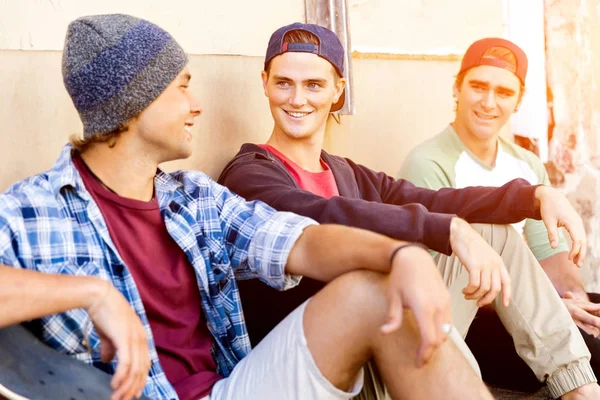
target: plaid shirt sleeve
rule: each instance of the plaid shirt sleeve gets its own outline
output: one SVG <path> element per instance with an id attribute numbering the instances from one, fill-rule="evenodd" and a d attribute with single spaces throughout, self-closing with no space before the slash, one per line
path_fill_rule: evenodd
<path id="1" fill-rule="evenodd" d="M 266 283 L 280 290 L 286 290 L 298 284 L 301 277 L 287 274 L 285 268 L 289 254 L 295 243 L 307 226 L 318 224 L 314 220 L 287 212 L 278 212 L 266 204 L 259 201 L 248 202 L 217 183 L 211 182 L 212 188 L 220 213 L 221 222 L 224 233 L 225 244 L 238 278 L 243 279 L 257 276 Z"/>
<path id="2" fill-rule="evenodd" d="M 20 242 L 11 224 L 22 220 L 21 214 L 13 198 L 8 195 L 0 195 L 0 264 L 3 265 L 22 268 L 22 266 L 16 254 L 14 245 L 26 247 L 25 244 Z"/>

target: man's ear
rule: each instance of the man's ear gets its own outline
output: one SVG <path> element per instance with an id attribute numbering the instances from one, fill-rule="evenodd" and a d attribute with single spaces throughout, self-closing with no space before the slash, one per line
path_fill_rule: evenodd
<path id="1" fill-rule="evenodd" d="M 268 74 L 267 72 L 263 70 L 261 73 L 261 77 L 263 86 L 264 93 L 268 98 L 267 91 Z"/>
<path id="2" fill-rule="evenodd" d="M 525 94 L 525 92 L 524 92 L 520 94 L 517 104 L 516 104 L 514 112 L 517 112 L 520 108 L 522 103 L 523 97 Z"/>
<path id="3" fill-rule="evenodd" d="M 458 83 L 455 81 L 453 85 L 453 95 L 456 100 L 458 98 L 460 93 L 460 89 Z"/>
<path id="4" fill-rule="evenodd" d="M 336 92 L 334 98 L 334 105 L 339 100 L 341 95 L 343 95 L 343 92 L 347 84 L 347 82 L 345 78 L 339 78 L 336 83 L 335 85 L 336 89 Z"/>

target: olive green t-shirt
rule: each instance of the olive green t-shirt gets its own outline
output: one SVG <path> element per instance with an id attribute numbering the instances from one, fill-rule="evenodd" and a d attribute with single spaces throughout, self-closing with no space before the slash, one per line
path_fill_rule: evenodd
<path id="1" fill-rule="evenodd" d="M 496 162 L 494 167 L 483 164 L 462 142 L 450 124 L 446 129 L 436 136 L 414 148 L 407 157 L 399 173 L 398 178 L 406 179 L 418 186 L 437 190 L 444 187 L 464 188 L 470 186 L 501 186 L 516 178 L 523 178 L 533 185 L 542 184 L 549 185 L 549 179 L 546 171 L 540 159 L 534 154 L 499 137 L 499 141 Z M 516 230 L 524 236 L 536 259 L 541 260 L 558 253 L 568 251 L 564 236 L 560 235 L 560 242 L 556 249 L 552 249 L 549 243 L 547 231 L 542 221 L 528 219 L 519 223 L 513 224 Z"/>

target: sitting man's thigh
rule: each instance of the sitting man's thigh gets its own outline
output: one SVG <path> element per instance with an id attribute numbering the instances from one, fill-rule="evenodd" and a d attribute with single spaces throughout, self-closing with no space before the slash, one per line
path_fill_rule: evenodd
<path id="1" fill-rule="evenodd" d="M 315 399 L 333 400 L 350 399 L 357 395 L 363 386 L 363 371 L 356 378 L 353 389 L 349 392 L 345 392 L 332 385 L 319 371 L 308 348 L 303 329 L 303 316 L 306 302 L 291 313 L 252 350 L 235 368 L 229 377 L 217 382 L 210 396 L 210 400 L 232 400 L 236 399 L 255 400 L 292 400 Z"/>

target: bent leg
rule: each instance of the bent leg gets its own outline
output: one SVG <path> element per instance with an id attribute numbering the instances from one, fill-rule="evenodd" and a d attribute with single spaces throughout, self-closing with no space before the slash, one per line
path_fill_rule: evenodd
<path id="1" fill-rule="evenodd" d="M 337 278 L 306 303 L 297 308 L 271 332 L 235 368 L 228 378 L 217 382 L 210 396 L 210 400 L 232 400 L 242 398 L 248 400 L 302 400 L 306 399 L 335 400 L 349 399 L 357 395 L 363 383 L 363 365 L 371 359 L 375 360 L 392 399 L 493 399 L 486 387 L 454 344 L 449 339 L 437 350 L 427 365 L 421 368 L 414 366 L 420 340 L 416 323 L 407 311 L 400 331 L 387 335 L 380 334 L 380 327 L 386 319 L 387 301 L 384 295 L 388 279 L 382 274 L 358 271 Z"/>
<path id="2" fill-rule="evenodd" d="M 451 340 L 446 341 L 436 352 L 428 364 L 421 368 L 416 367 L 415 362 L 420 339 L 416 323 L 409 312 L 405 312 L 401 329 L 393 334 L 385 335 L 380 332 L 380 327 L 385 323 L 388 303 L 386 297 L 387 277 L 381 274 L 363 271 L 342 275 L 312 298 L 308 304 L 304 316 L 304 330 L 308 346 L 318 368 L 326 379 L 341 390 L 349 390 L 363 365 L 373 356 L 392 399 L 416 399 L 437 398 L 452 399 L 491 399 L 489 391 Z"/>
<path id="3" fill-rule="evenodd" d="M 350 399 L 358 394 L 363 384 L 363 373 L 360 368 L 345 390 L 339 389 L 327 380 L 319 370 L 308 348 L 306 339 L 303 332 L 303 318 L 308 302 L 305 302 L 290 314 L 282 321 L 244 358 L 238 363 L 228 378 L 218 381 L 213 388 L 209 400 L 303 400 L 307 399 L 332 400 L 343 400 Z"/>
<path id="4" fill-rule="evenodd" d="M 586 332 L 580 329 L 580 332 L 591 354 L 591 365 L 596 377 L 600 376 L 600 337 L 595 337 L 586 333 Z M 588 296 L 591 302 L 596 303 L 600 303 L 600 294 L 596 293 L 588 293 Z"/>
<path id="5" fill-rule="evenodd" d="M 503 307 L 500 295 L 492 303 L 501 321 L 512 337 L 517 353 L 533 371 L 538 379 L 546 382 L 553 396 L 557 397 L 596 380 L 590 365 L 590 354 L 577 328 L 545 273 L 519 234 L 510 226 L 500 225 L 474 224 L 473 228 L 478 231 L 502 258 L 511 278 L 512 285 L 511 302 L 509 307 Z M 453 312 L 458 313 L 455 317 L 457 326 L 465 336 L 477 309 L 475 301 L 459 300 L 468 279 L 468 273 L 455 257 L 438 256 L 438 264 L 453 296 Z"/>
<path id="6" fill-rule="evenodd" d="M 481 369 L 483 379 L 486 383 L 514 390 L 529 392 L 536 392 L 545 385 L 540 382 L 530 368 L 516 352 L 512 338 L 503 325 L 493 307 L 486 306 L 480 309 L 470 327 L 465 341 L 477 360 Z"/>
<path id="7" fill-rule="evenodd" d="M 503 307 L 499 296 L 493 303 L 497 313 L 506 328 L 513 338 L 518 353 L 541 381 L 545 379 L 553 396 L 558 397 L 581 386 L 597 381 L 590 365 L 590 355 L 580 333 L 549 279 L 521 237 L 511 226 L 487 225 L 475 225 L 482 235 L 501 256 L 510 275 L 513 288 L 510 307 Z"/>

